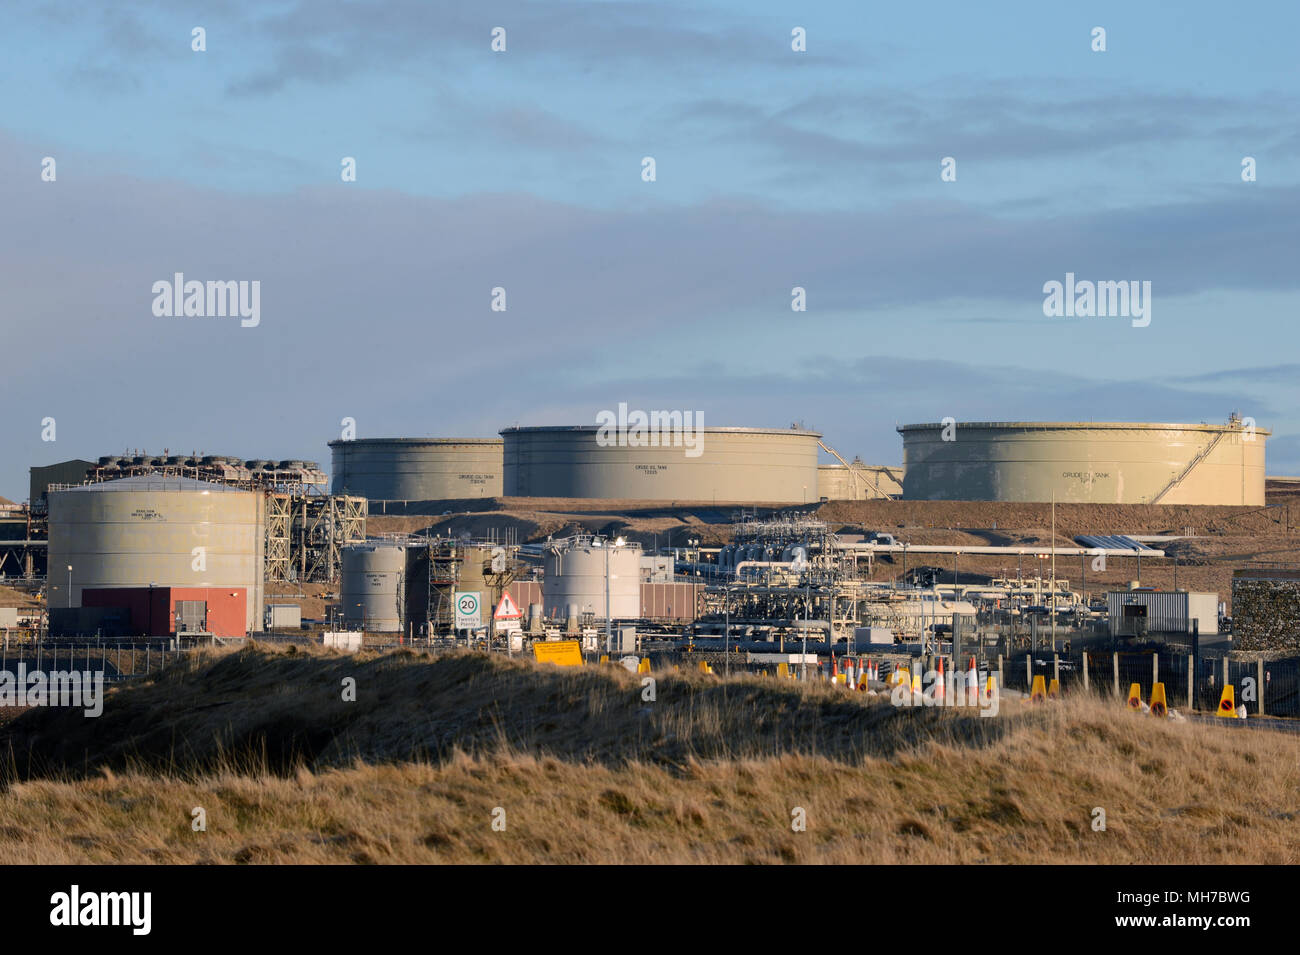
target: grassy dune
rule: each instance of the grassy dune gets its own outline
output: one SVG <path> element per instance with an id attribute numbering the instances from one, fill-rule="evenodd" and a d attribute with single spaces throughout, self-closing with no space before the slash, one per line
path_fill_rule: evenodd
<path id="1" fill-rule="evenodd" d="M 97 721 L 57 710 L 30 711 L 0 732 L 0 864 L 33 862 L 375 863 L 392 862 L 1091 862 L 1294 863 L 1300 860 L 1300 749 L 1294 736 L 1234 727 L 1157 721 L 1087 697 L 1037 707 L 1006 699 L 996 719 L 956 711 L 897 710 L 882 700 L 819 685 L 805 686 L 747 677 L 725 681 L 692 673 L 658 675 L 656 702 L 642 701 L 640 678 L 613 667 L 562 670 L 468 653 L 434 659 L 410 653 L 350 657 L 257 648 L 200 656 L 153 680 L 115 691 Z M 207 832 L 191 830 L 193 807 L 206 810 Z M 342 702 L 342 680 L 356 679 L 357 702 Z M 1092 831 L 1093 807 L 1106 811 L 1106 831 Z M 796 806 L 806 811 L 807 831 L 791 830 Z M 504 832 L 492 828 L 497 808 L 504 810 Z"/>

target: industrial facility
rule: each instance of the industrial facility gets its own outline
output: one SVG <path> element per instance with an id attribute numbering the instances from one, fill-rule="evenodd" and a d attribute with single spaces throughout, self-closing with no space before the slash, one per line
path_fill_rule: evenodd
<path id="1" fill-rule="evenodd" d="M 1031 620 L 1055 632 L 1092 622 L 1097 632 L 1132 640 L 1148 633 L 1216 636 L 1225 613 L 1214 592 L 1139 587 L 1143 559 L 1163 559 L 1162 540 L 1195 539 L 1195 532 L 1074 537 L 1076 544 L 1007 543 L 994 526 L 986 544 L 940 543 L 907 532 L 915 513 L 898 510 L 902 523 L 853 528 L 832 525 L 804 506 L 821 502 L 906 500 L 1262 505 L 1266 432 L 1234 415 L 1226 425 L 953 422 L 902 426 L 903 468 L 850 461 L 808 428 L 697 427 L 686 441 L 611 434 L 601 427 L 507 427 L 499 439 L 358 439 L 332 442 L 332 487 L 313 461 L 131 453 L 32 468 L 31 504 L 0 513 L 0 569 L 31 582 L 48 609 L 50 633 L 241 636 L 270 626 L 490 642 L 515 619 L 499 621 L 492 614 L 503 599 L 517 605 L 528 634 L 612 632 L 614 624 L 668 640 L 731 633 L 757 644 L 811 639 L 823 647 L 927 639 L 965 619 L 970 627 Z M 1089 604 L 1088 562 L 1133 557 L 1138 580 Z M 620 527 L 635 513 L 604 502 L 676 502 L 693 509 L 646 516 L 639 540 L 597 530 L 614 514 Z M 528 503 L 525 517 L 503 519 L 505 541 L 485 515 L 511 510 L 510 497 L 600 501 L 599 517 L 588 524 L 566 505 Z M 415 512 L 388 505 L 499 498 L 480 511 L 425 510 L 430 526 L 409 523 Z M 960 583 L 962 557 L 1004 558 L 1015 565 Z M 723 543 L 703 545 L 687 528 L 713 524 Z M 315 620 L 293 603 L 267 607 L 267 588 L 276 596 L 311 602 Z M 1083 581 L 1057 576 L 1056 558 L 1072 558 Z M 510 522 L 532 524 L 533 539 L 520 543 Z M 926 560 L 951 561 L 951 585 Z M 478 616 L 467 618 L 462 598 L 473 595 Z"/>
<path id="2" fill-rule="evenodd" d="M 818 500 L 818 432 L 799 429 L 770 429 L 731 427 L 699 428 L 691 448 L 672 442 L 603 442 L 601 429 L 595 426 L 507 428 L 501 432 L 504 439 L 504 491 L 507 496 L 745 503 L 806 503 Z"/>
<path id="3" fill-rule="evenodd" d="M 949 422 L 903 425 L 897 429 L 903 436 L 904 500 L 927 500 L 1224 505 L 1264 505 L 1265 443 L 1270 432 L 1250 426 L 1234 414 L 1226 425 L 1190 424 L 1075 422 Z"/>
<path id="4" fill-rule="evenodd" d="M 190 478 L 138 475 L 121 479 L 49 491 L 49 548 L 48 605 L 52 608 L 83 607 L 83 591 L 146 587 L 230 589 L 243 591 L 243 617 L 248 633 L 262 629 L 262 612 L 265 506 L 263 494 Z"/>
<path id="5" fill-rule="evenodd" d="M 373 502 L 424 502 L 500 496 L 503 492 L 503 441 L 499 438 L 449 438 L 445 439 L 393 438 L 336 440 L 329 443 L 332 454 L 332 489 L 335 494 L 362 496 Z"/>

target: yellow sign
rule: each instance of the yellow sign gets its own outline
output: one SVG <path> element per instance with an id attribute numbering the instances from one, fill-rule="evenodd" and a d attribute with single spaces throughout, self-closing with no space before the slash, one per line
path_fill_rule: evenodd
<path id="1" fill-rule="evenodd" d="M 583 663 L 579 641 L 540 641 L 533 644 L 535 658 L 538 662 L 555 664 L 561 666 L 581 666 Z"/>

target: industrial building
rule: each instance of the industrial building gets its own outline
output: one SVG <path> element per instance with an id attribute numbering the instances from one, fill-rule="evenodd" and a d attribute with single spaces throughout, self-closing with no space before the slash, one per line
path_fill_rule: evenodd
<path id="1" fill-rule="evenodd" d="M 370 439 L 335 440 L 329 443 L 332 454 L 332 489 L 335 494 L 359 495 L 373 501 L 414 502 L 452 500 L 500 496 L 503 492 L 503 441 L 499 438 L 376 438 Z"/>
<path id="2" fill-rule="evenodd" d="M 265 498 L 264 572 L 266 581 L 335 582 L 339 577 L 342 546 L 366 539 L 367 503 L 364 498 L 328 494 L 328 479 L 314 461 L 253 459 L 214 455 L 153 455 L 142 453 L 101 456 L 97 462 L 73 460 L 31 469 L 32 507 L 27 513 L 26 541 L 0 545 L 0 575 L 22 568 L 26 576 L 45 576 L 48 506 L 47 489 L 112 482 L 131 477 L 145 477 L 155 480 L 195 480 L 260 494 Z M 11 527 L 0 527 L 0 540 L 14 537 Z"/>
<path id="3" fill-rule="evenodd" d="M 129 615 L 129 629 L 124 635 L 158 636 L 162 637 L 189 634 L 210 634 L 222 637 L 242 637 L 247 633 L 248 593 L 243 587 L 149 587 L 84 588 L 80 607 L 124 609 Z M 89 625 L 76 628 L 82 632 L 90 631 Z"/>
<path id="4" fill-rule="evenodd" d="M 1195 632 L 1203 636 L 1217 635 L 1218 631 L 1219 600 L 1217 593 L 1199 593 L 1183 591 L 1128 590 L 1107 592 L 1107 609 L 1111 636 L 1140 637 L 1150 634 L 1166 634 L 1189 635 Z"/>
<path id="5" fill-rule="evenodd" d="M 1199 505 L 1263 505 L 1265 492 L 1265 443 L 1270 432 L 1249 426 L 1234 414 L 1226 425 L 1111 422 L 986 422 L 909 424 L 898 427 L 904 442 L 903 499 L 1033 502 L 1192 504 Z"/>
<path id="6" fill-rule="evenodd" d="M 246 631 L 261 631 L 265 537 L 265 494 L 188 478 L 138 475 L 117 480 L 49 490 L 49 572 L 47 580 L 48 605 L 52 608 L 81 607 L 84 589 L 158 587 L 244 590 Z"/>
<path id="7" fill-rule="evenodd" d="M 621 435 L 622 440 L 609 440 L 597 426 L 513 427 L 501 431 L 504 441 L 504 492 L 507 496 L 744 503 L 804 503 L 818 500 L 818 433 L 806 430 L 723 427 L 697 429 L 689 446 L 680 441 L 642 435 Z"/>

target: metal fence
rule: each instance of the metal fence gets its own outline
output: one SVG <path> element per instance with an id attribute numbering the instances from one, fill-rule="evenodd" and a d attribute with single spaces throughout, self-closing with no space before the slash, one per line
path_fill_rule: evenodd
<path id="1" fill-rule="evenodd" d="M 0 670 L 17 675 L 19 664 L 28 672 L 77 671 L 102 672 L 105 682 L 114 682 L 158 672 L 175 662 L 187 651 L 151 643 L 77 644 L 63 642 L 36 641 L 17 645 L 0 644 Z"/>
<path id="2" fill-rule="evenodd" d="M 1195 710 L 1216 711 L 1225 682 L 1233 686 L 1235 704 L 1246 706 L 1249 715 L 1300 717 L 1300 657 L 1270 660 L 1234 659 L 1221 652 L 1195 655 L 1171 650 L 1119 651 L 1074 654 L 1026 653 L 1003 658 L 1005 687 L 1028 693 L 1035 676 L 1043 676 L 1046 683 L 1059 677 L 1062 693 L 1086 688 L 1093 692 L 1126 698 L 1133 683 L 1139 686 L 1143 700 L 1149 700 L 1154 682 L 1163 682 L 1170 707 L 1189 708 Z"/>

